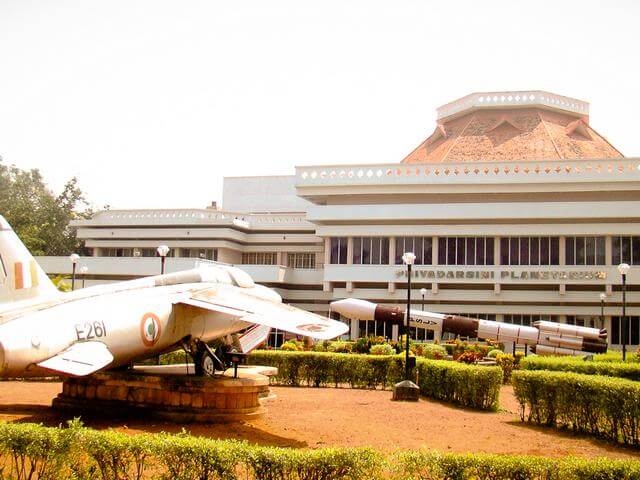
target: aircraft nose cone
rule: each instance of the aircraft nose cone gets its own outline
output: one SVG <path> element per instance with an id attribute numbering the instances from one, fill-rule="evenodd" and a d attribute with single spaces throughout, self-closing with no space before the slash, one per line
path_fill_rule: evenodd
<path id="1" fill-rule="evenodd" d="M 337 312 L 346 317 L 351 319 L 366 320 L 373 320 L 374 318 L 376 308 L 376 304 L 365 300 L 350 298 L 339 300 L 340 301 L 331 302 L 331 310 Z"/>

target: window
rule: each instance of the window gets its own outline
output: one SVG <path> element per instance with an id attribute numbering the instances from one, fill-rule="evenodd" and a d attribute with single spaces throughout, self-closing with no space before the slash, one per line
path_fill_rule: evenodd
<path id="1" fill-rule="evenodd" d="M 312 252 L 297 252 L 293 253 L 287 253 L 287 266 L 291 268 L 312 269 L 316 269 L 316 254 Z"/>
<path id="2" fill-rule="evenodd" d="M 614 236 L 612 239 L 612 264 L 617 265 L 621 263 L 627 263 L 631 265 L 640 265 L 640 237 L 636 236 Z"/>
<path id="3" fill-rule="evenodd" d="M 594 236 L 566 237 L 565 241 L 566 251 L 566 265 L 605 265 L 605 237 L 601 236 L 596 237 Z"/>
<path id="4" fill-rule="evenodd" d="M 494 265 L 494 237 L 438 237 L 438 265 Z"/>
<path id="5" fill-rule="evenodd" d="M 331 252 L 330 259 L 330 264 L 347 264 L 347 243 L 348 239 L 345 237 L 332 237 L 330 243 Z"/>
<path id="6" fill-rule="evenodd" d="M 196 258 L 217 261 L 217 256 L 218 252 L 217 249 L 203 249 L 191 248 L 193 249 L 185 248 L 180 249 L 180 257 L 185 258 Z"/>
<path id="7" fill-rule="evenodd" d="M 102 251 L 102 255 L 106 257 L 133 257 L 133 248 L 103 248 Z"/>
<path id="8" fill-rule="evenodd" d="M 242 254 L 242 264 L 249 265 L 277 265 L 277 252 L 246 252 Z"/>
<path id="9" fill-rule="evenodd" d="M 399 265 L 403 264 L 402 255 L 407 252 L 412 252 L 416 255 L 415 264 L 418 265 L 432 265 L 432 237 L 396 237 L 395 242 L 396 247 L 395 254 L 395 264 Z"/>
<path id="10" fill-rule="evenodd" d="M 502 237 L 500 246 L 501 264 L 504 265 L 559 265 L 559 237 Z"/>
<path id="11" fill-rule="evenodd" d="M 392 328 L 393 323 L 390 321 L 385 322 L 372 320 L 367 321 L 363 320 L 359 320 L 359 337 L 376 336 L 380 336 L 388 339 L 392 338 Z"/>
<path id="12" fill-rule="evenodd" d="M 413 340 L 420 342 L 425 341 L 434 340 L 434 334 L 433 330 L 431 330 L 424 328 L 415 327 L 411 327 L 409 336 Z M 399 333 L 402 331 L 400 329 Z"/>
<path id="13" fill-rule="evenodd" d="M 267 340 L 267 345 L 276 348 L 280 348 L 283 343 L 284 343 L 285 339 L 285 332 L 282 330 L 272 329 Z"/>
<path id="14" fill-rule="evenodd" d="M 389 239 L 386 237 L 353 237 L 353 264 L 370 264 L 377 265 L 389 263 Z"/>
<path id="15" fill-rule="evenodd" d="M 627 345 L 640 345 L 640 317 L 636 316 L 627 316 L 628 322 Z M 611 344 L 615 344 L 617 345 L 622 344 L 623 317 L 617 316 L 611 317 Z"/>

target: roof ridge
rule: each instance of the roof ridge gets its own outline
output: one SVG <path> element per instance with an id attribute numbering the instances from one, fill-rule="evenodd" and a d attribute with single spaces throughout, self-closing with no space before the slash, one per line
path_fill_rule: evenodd
<path id="1" fill-rule="evenodd" d="M 616 148 L 606 137 L 601 134 L 594 128 L 589 124 L 587 122 L 586 127 L 588 128 L 600 138 L 604 141 L 616 152 L 622 157 L 626 156 Z"/>
<path id="2" fill-rule="evenodd" d="M 447 157 L 451 151 L 457 144 L 459 140 L 463 135 L 466 130 L 472 121 L 476 116 L 476 112 L 473 112 L 470 116 L 469 120 L 464 127 L 459 133 L 454 140 L 449 148 L 446 152 L 441 158 L 441 163 L 445 162 Z"/>
<path id="3" fill-rule="evenodd" d="M 550 131 L 547 126 L 545 121 L 539 110 L 536 113 L 540 119 L 541 122 L 546 132 L 549 137 L 560 160 L 564 160 L 565 159 L 561 153 Z"/>

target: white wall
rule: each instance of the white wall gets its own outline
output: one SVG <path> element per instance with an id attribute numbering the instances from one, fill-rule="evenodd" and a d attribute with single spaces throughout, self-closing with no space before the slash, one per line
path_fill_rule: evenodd
<path id="1" fill-rule="evenodd" d="M 223 185 L 223 209 L 231 211 L 252 213 L 275 212 L 304 212 L 310 203 L 296 195 L 295 186 L 295 176 L 285 176 L 241 177 L 225 177 Z"/>

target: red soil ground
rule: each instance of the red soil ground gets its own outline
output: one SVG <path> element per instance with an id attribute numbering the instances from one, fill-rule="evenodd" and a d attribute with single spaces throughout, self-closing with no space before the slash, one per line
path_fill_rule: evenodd
<path id="1" fill-rule="evenodd" d="M 272 390 L 278 397 L 269 404 L 266 418 L 248 424 L 216 425 L 163 423 L 138 419 L 112 420 L 83 418 L 86 424 L 95 428 L 114 428 L 131 432 L 179 432 L 184 426 L 194 434 L 215 438 L 243 439 L 256 444 L 304 448 L 313 448 L 329 446 L 369 446 L 388 452 L 398 449 L 413 449 L 424 448 L 456 452 L 478 452 L 556 456 L 573 455 L 583 457 L 640 458 L 640 451 L 619 447 L 588 437 L 525 424 L 519 420 L 517 403 L 510 387 L 503 387 L 501 394 L 501 410 L 497 412 L 482 412 L 460 408 L 436 401 L 422 400 L 417 403 L 399 403 L 391 401 L 391 392 L 366 390 L 294 388 L 276 387 Z M 28 421 L 56 425 L 66 419 L 49 408 L 51 401 L 61 390 L 61 383 L 0 382 L 0 421 Z"/>

